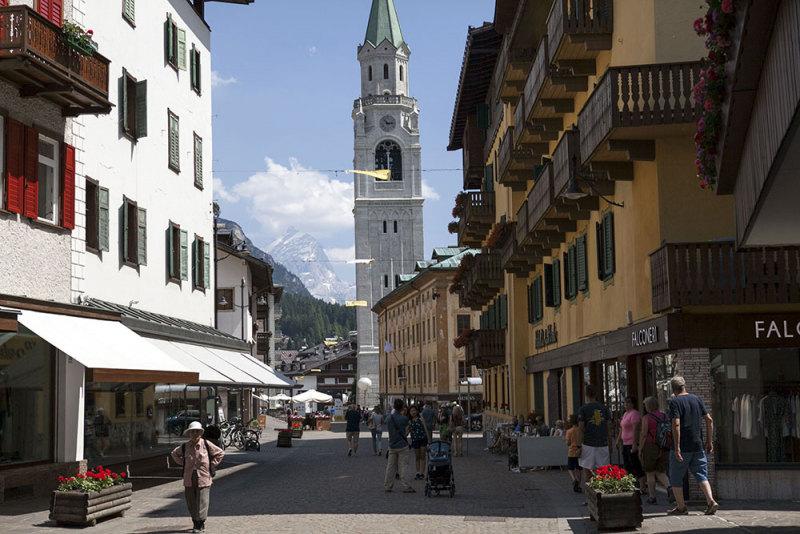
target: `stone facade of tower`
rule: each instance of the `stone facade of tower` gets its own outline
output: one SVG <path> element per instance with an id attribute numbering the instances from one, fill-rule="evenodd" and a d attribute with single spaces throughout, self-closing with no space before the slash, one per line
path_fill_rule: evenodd
<path id="1" fill-rule="evenodd" d="M 400 275 L 414 272 L 416 261 L 424 259 L 423 229 L 423 205 L 421 171 L 421 151 L 419 129 L 419 112 L 416 100 L 409 97 L 409 67 L 410 48 L 403 40 L 393 0 L 374 0 L 364 44 L 359 47 L 358 58 L 361 65 L 361 97 L 354 102 L 354 168 L 358 170 L 390 169 L 393 173 L 390 182 L 363 175 L 355 175 L 355 239 L 356 259 L 374 259 L 370 265 L 356 265 L 357 299 L 367 301 L 368 307 L 357 307 L 358 353 L 358 377 L 369 377 L 373 385 L 365 393 L 359 392 L 358 403 L 371 407 L 379 402 L 379 347 L 386 342 L 384 333 L 379 332 L 377 317 L 370 309 L 383 297 L 397 287 Z"/>

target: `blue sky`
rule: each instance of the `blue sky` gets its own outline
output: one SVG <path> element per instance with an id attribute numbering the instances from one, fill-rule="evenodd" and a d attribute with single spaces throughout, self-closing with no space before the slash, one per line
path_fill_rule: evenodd
<path id="1" fill-rule="evenodd" d="M 291 225 L 318 238 L 334 262 L 353 257 L 352 176 L 320 171 L 352 168 L 353 148 L 352 102 L 361 92 L 356 47 L 363 42 L 372 0 L 258 0 L 250 6 L 208 2 L 206 17 L 212 28 L 213 162 L 215 193 L 224 217 L 238 222 L 258 246 L 265 247 Z M 409 72 L 411 94 L 419 100 L 423 169 L 460 169 L 461 152 L 446 152 L 450 126 L 468 26 L 478 26 L 493 19 L 494 2 L 490 0 L 395 0 L 404 36 L 412 51 Z M 458 171 L 422 173 L 428 197 L 424 205 L 426 258 L 434 247 L 456 243 L 456 237 L 446 232 L 454 199 L 461 187 L 462 174 Z M 354 281 L 354 267 L 335 262 L 334 266 L 343 280 Z"/>

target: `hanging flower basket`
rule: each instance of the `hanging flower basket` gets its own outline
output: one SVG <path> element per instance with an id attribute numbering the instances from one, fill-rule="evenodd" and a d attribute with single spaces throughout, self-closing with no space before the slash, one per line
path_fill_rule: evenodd
<path id="1" fill-rule="evenodd" d="M 595 475 L 585 486 L 585 492 L 589 513 L 592 520 L 596 521 L 598 529 L 639 528 L 643 521 L 643 517 L 640 492 L 636 487 L 636 482 L 633 476 L 617 466 L 608 465 L 597 468 Z"/>
<path id="2" fill-rule="evenodd" d="M 456 221 L 451 221 L 448 225 L 448 231 L 450 234 L 454 234 L 458 233 L 459 225 L 460 224 Z"/>
<path id="3" fill-rule="evenodd" d="M 457 349 L 464 347 L 468 344 L 470 340 L 477 330 L 473 329 L 464 329 L 460 335 L 456 338 L 455 338 L 453 342 L 453 346 Z"/>
<path id="4" fill-rule="evenodd" d="M 50 518 L 61 525 L 94 526 L 98 519 L 115 516 L 122 517 L 131 506 L 132 492 L 132 484 L 125 482 L 125 473 L 114 473 L 99 466 L 95 470 L 91 470 L 86 473 L 67 478 L 59 477 L 59 488 L 51 494 Z"/>
<path id="5" fill-rule="evenodd" d="M 64 22 L 62 28 L 62 41 L 68 46 L 76 50 L 82 54 L 91 57 L 97 48 L 93 41 L 93 31 L 89 30 L 85 31 L 79 26 L 68 22 Z"/>
<path id="6" fill-rule="evenodd" d="M 506 221 L 499 221 L 494 227 L 487 240 L 487 249 L 490 251 L 494 251 L 501 248 L 506 239 L 510 226 Z"/>
<path id="7" fill-rule="evenodd" d="M 460 218 L 466 206 L 468 199 L 468 194 L 463 191 L 456 196 L 455 201 L 455 205 L 452 212 L 452 216 L 456 218 Z"/>

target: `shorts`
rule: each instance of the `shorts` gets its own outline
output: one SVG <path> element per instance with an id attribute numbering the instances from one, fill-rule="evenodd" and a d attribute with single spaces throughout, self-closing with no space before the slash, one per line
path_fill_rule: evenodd
<path id="1" fill-rule="evenodd" d="M 669 451 L 663 450 L 661 447 L 654 443 L 646 443 L 642 451 L 642 466 L 646 474 L 647 473 L 655 472 L 662 473 L 666 473 L 669 465 Z"/>
<path id="2" fill-rule="evenodd" d="M 577 457 L 568 457 L 567 471 L 568 470 L 578 470 L 580 469 L 579 462 L 579 458 Z"/>
<path id="3" fill-rule="evenodd" d="M 462 437 L 464 432 L 464 430 L 463 426 L 459 425 L 460 426 L 454 426 L 452 430 L 452 434 L 450 434 L 454 437 Z"/>
<path id="4" fill-rule="evenodd" d="M 349 441 L 354 439 L 357 440 L 359 439 L 360 431 L 346 431 L 346 439 Z"/>
<path id="5" fill-rule="evenodd" d="M 413 440 L 411 443 L 411 447 L 415 449 L 418 449 L 426 447 L 428 443 L 426 438 L 422 440 Z"/>
<path id="6" fill-rule="evenodd" d="M 675 455 L 675 450 L 670 451 L 669 474 L 670 484 L 674 487 L 678 488 L 683 487 L 683 478 L 687 471 L 693 475 L 698 483 L 707 482 L 707 460 L 705 451 L 701 450 L 696 452 L 682 452 L 683 461 L 679 462 Z"/>
<path id="7" fill-rule="evenodd" d="M 599 447 L 595 447 L 584 444 L 581 449 L 579 464 L 582 468 L 591 470 L 602 466 L 610 465 L 610 454 L 608 446 Z"/>

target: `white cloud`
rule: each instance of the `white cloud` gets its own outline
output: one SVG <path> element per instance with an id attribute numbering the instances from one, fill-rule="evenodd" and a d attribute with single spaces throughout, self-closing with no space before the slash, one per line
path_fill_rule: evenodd
<path id="1" fill-rule="evenodd" d="M 318 237 L 329 237 L 339 231 L 353 227 L 353 184 L 332 179 L 325 174 L 305 168 L 295 158 L 291 158 L 289 168 L 285 167 L 266 157 L 267 170 L 251 176 L 244 182 L 237 184 L 231 188 L 235 195 L 250 202 L 249 212 L 251 216 L 261 224 L 262 231 L 265 235 L 274 236 L 281 235 L 287 227 L 293 226 L 301 232 L 306 232 Z"/>
<path id="2" fill-rule="evenodd" d="M 211 71 L 211 83 L 212 87 L 223 86 L 236 83 L 239 81 L 234 77 L 226 78 L 222 78 L 217 71 Z"/>
<path id="3" fill-rule="evenodd" d="M 308 48 L 309 55 L 312 56 L 312 57 L 316 55 L 317 51 L 317 47 L 316 46 L 312 46 Z"/>
<path id="4" fill-rule="evenodd" d="M 440 200 L 440 197 L 437 191 L 430 186 L 425 180 L 422 180 L 422 193 L 423 197 L 427 200 L 436 201 Z"/>
<path id="5" fill-rule="evenodd" d="M 239 197 L 228 190 L 220 178 L 213 178 L 213 194 L 215 199 L 219 199 L 234 203 L 239 201 Z"/>
<path id="6" fill-rule="evenodd" d="M 337 248 L 325 249 L 325 252 L 329 260 L 333 262 L 343 262 L 355 259 L 355 247 L 354 245 L 347 248 Z"/>

